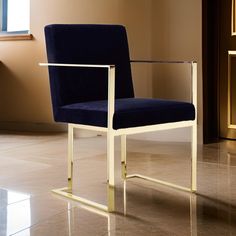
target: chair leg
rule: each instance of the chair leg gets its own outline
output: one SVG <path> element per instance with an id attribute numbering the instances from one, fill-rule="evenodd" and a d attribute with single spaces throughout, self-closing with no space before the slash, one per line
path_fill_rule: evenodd
<path id="1" fill-rule="evenodd" d="M 113 212 L 115 209 L 115 168 L 114 155 L 115 153 L 114 148 L 114 144 L 115 138 L 112 132 L 108 132 L 107 135 L 107 157 L 108 175 L 108 197 L 108 212 Z"/>
<path id="2" fill-rule="evenodd" d="M 74 134 L 73 125 L 72 127 L 69 123 L 68 128 L 68 190 L 72 192 L 73 176 L 73 155 L 74 149 L 73 151 L 74 139 Z"/>
<path id="3" fill-rule="evenodd" d="M 126 151 L 126 135 L 121 135 L 121 162 L 122 174 L 122 178 L 125 180 L 126 179 L 127 171 L 126 154 L 127 156 Z"/>
<path id="4" fill-rule="evenodd" d="M 126 137 L 121 137 L 121 152 L 122 170 L 122 177 L 125 179 L 138 178 L 156 183 L 174 188 L 185 191 L 192 192 L 196 192 L 197 188 L 197 138 L 197 122 L 195 121 L 192 127 L 192 141 L 191 146 L 192 144 L 191 159 L 191 188 L 188 188 L 168 182 L 153 178 L 143 175 L 137 173 L 133 174 L 127 174 L 126 157 Z"/>
<path id="5" fill-rule="evenodd" d="M 195 123 L 192 127 L 192 148 L 191 153 L 192 151 L 191 168 L 191 190 L 192 192 L 196 192 L 197 188 L 197 122 L 195 122 Z"/>
<path id="6" fill-rule="evenodd" d="M 108 177 L 109 181 L 108 182 L 108 204 L 107 206 L 96 202 L 76 195 L 72 193 L 73 181 L 73 152 L 74 138 L 74 134 L 73 130 L 74 128 L 74 124 L 69 124 L 68 127 L 68 183 L 67 187 L 52 190 L 52 192 L 67 198 L 81 203 L 101 210 L 110 212 L 114 211 L 114 136 L 109 134 L 107 138 L 108 142 L 107 154 L 108 160 L 108 172 L 109 170 Z"/>

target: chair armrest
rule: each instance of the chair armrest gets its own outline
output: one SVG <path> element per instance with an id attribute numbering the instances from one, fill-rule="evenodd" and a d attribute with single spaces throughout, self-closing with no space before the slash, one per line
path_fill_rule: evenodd
<path id="1" fill-rule="evenodd" d="M 73 64 L 57 63 L 39 63 L 39 66 L 50 66 L 65 67 L 80 67 L 84 68 L 82 67 L 97 68 L 108 68 L 108 69 L 116 66 L 114 65 L 104 65 L 88 64 Z"/>
<path id="2" fill-rule="evenodd" d="M 152 63 L 167 64 L 189 64 L 191 67 L 191 93 L 191 101 L 194 105 L 196 109 L 196 117 L 197 115 L 197 62 L 195 61 L 187 61 L 167 60 L 130 60 L 131 63 L 149 63 L 154 64 Z"/>
<path id="3" fill-rule="evenodd" d="M 45 66 L 50 67 L 48 66 L 65 67 L 76 67 L 87 68 L 106 68 L 108 71 L 108 108 L 107 117 L 108 123 L 107 125 L 109 133 L 111 133 L 113 129 L 113 118 L 115 107 L 115 65 L 105 65 L 85 64 L 74 64 L 54 63 L 39 63 L 39 66 Z"/>
<path id="4" fill-rule="evenodd" d="M 169 60 L 130 60 L 131 63 L 152 63 L 167 64 L 187 64 L 198 63 L 195 61 L 185 61 Z"/>

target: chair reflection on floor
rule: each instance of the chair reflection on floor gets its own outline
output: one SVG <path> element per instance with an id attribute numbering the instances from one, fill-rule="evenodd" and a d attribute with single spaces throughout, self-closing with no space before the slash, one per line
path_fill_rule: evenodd
<path id="1" fill-rule="evenodd" d="M 185 193 L 188 194 L 189 200 L 189 216 L 190 234 L 192 236 L 196 236 L 198 235 L 197 226 L 197 196 L 194 194 L 189 193 Z M 124 180 L 123 183 L 123 204 L 124 216 L 129 216 L 128 211 L 127 194 L 127 180 Z"/>
<path id="2" fill-rule="evenodd" d="M 107 234 L 108 236 L 112 236 L 115 235 L 115 230 L 116 226 L 115 215 L 93 207 L 88 205 L 82 204 L 80 204 L 77 209 L 79 213 L 81 209 L 82 209 L 92 214 L 96 214 L 95 215 L 107 218 Z M 71 209 L 72 209 L 71 203 L 69 201 L 68 206 L 67 216 L 68 218 L 68 235 L 71 236 L 75 234 L 72 231 L 73 227 L 72 223 L 74 220 L 73 218 Z M 80 233 L 83 234 L 83 232 L 75 232 L 78 233 L 80 236 Z"/>
<path id="3" fill-rule="evenodd" d="M 125 235 L 129 229 L 129 226 L 133 231 L 136 227 L 137 232 L 142 229 L 147 224 L 148 220 L 148 214 L 140 215 L 135 214 L 136 210 L 139 211 L 139 206 L 142 210 L 142 206 L 138 205 L 138 200 L 136 203 L 136 198 L 131 197 L 131 201 L 127 202 L 127 190 L 126 185 L 127 183 L 125 179 L 123 188 L 123 207 L 121 204 L 118 214 L 109 213 L 99 209 L 84 204 L 74 205 L 70 205 L 73 203 L 68 203 L 68 235 L 70 236 L 75 234 L 93 234 L 94 232 L 93 226 L 97 224 L 103 222 L 104 225 L 100 225 L 100 231 L 102 228 L 102 233 L 105 235 L 111 236 L 119 234 Z M 186 235 L 197 236 L 197 195 L 189 193 L 185 193 L 185 197 L 189 198 L 189 217 L 184 214 L 189 220 L 189 224 L 188 222 L 190 232 L 185 230 L 189 228 L 184 226 Z M 169 208 L 168 205 L 161 205 L 155 207 L 157 214 L 166 215 L 173 215 L 173 209 Z M 83 219 L 85 222 L 87 213 L 89 213 L 90 224 L 92 227 L 92 229 L 86 228 L 86 224 L 83 223 Z M 156 225 L 156 230 L 154 227 L 152 233 L 159 230 L 159 224 L 157 220 Z M 97 217 L 101 217 L 108 220 L 106 222 L 98 219 Z M 178 229 L 178 224 L 174 218 L 172 223 L 176 222 L 175 223 L 176 229 Z M 179 219 L 183 217 L 182 213 L 179 212 Z M 95 222 L 93 225 L 93 219 L 92 215 L 95 216 Z M 79 214 L 75 216 L 75 210 Z M 147 205 L 152 203 L 148 201 Z M 154 217 L 152 212 L 151 218 Z M 188 208 L 188 204 L 184 206 Z M 164 229 L 168 231 L 168 227 Z M 134 204 L 137 205 L 134 209 Z M 122 207 L 124 211 L 122 213 Z M 147 232 L 152 232 L 150 231 L 147 230 Z"/>

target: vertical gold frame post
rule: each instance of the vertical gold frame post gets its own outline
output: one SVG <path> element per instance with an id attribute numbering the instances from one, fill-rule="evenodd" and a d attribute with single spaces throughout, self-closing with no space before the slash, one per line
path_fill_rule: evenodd
<path id="1" fill-rule="evenodd" d="M 114 158 L 115 152 L 114 147 L 115 137 L 113 127 L 113 119 L 115 107 L 115 66 L 111 66 L 108 70 L 108 119 L 108 123 L 107 128 L 108 126 L 107 137 L 107 153 L 108 183 L 108 212 L 113 212 L 115 209 L 115 163 Z"/>
<path id="2" fill-rule="evenodd" d="M 73 181 L 73 163 L 74 145 L 74 133 L 73 126 L 70 124 L 68 124 L 68 191 L 72 193 Z"/>
<path id="3" fill-rule="evenodd" d="M 191 190 L 192 192 L 196 192 L 197 188 L 197 64 L 196 62 L 192 62 L 191 65 L 191 69 L 192 97 L 192 102 L 195 108 L 195 118 L 194 123 L 192 127 L 192 131 L 191 156 Z"/>
<path id="4" fill-rule="evenodd" d="M 126 149 L 126 135 L 122 134 L 124 135 L 121 135 L 121 163 L 122 173 L 122 177 L 125 181 L 126 178 L 127 172 L 127 167 L 126 154 L 127 156 Z"/>

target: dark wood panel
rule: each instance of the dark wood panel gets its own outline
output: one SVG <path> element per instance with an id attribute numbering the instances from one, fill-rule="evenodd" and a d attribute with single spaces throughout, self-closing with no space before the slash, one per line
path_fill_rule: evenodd
<path id="1" fill-rule="evenodd" d="M 203 40 L 203 133 L 204 143 L 208 143 L 217 141 L 219 136 L 219 110 L 218 106 L 219 74 L 219 0 L 212 1 L 210 0 L 202 0 L 202 11 L 203 17 L 202 21 L 203 35 L 202 42 Z"/>

